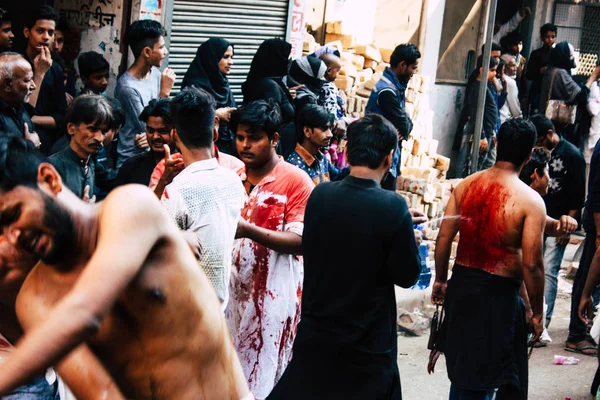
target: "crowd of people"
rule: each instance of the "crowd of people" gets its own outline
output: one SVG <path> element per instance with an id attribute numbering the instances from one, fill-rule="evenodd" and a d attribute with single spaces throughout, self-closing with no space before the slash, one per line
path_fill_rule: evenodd
<path id="1" fill-rule="evenodd" d="M 164 28 L 154 20 L 134 21 L 125 35 L 135 61 L 117 80 L 113 98 L 106 96 L 110 65 L 98 52 L 84 52 L 75 60 L 82 88 L 75 94 L 75 69 L 61 57 L 65 29 L 52 6 L 33 9 L 23 30 L 27 45 L 21 53 L 14 52 L 11 16 L 0 8 L 0 372 L 0 396 L 7 399 L 125 399 L 332 399 L 337 398 L 402 399 L 397 353 L 395 285 L 408 288 L 414 285 L 422 268 L 418 248 L 422 236 L 413 226 L 428 220 L 395 193 L 403 141 L 414 127 L 405 110 L 407 86 L 422 55 L 414 44 L 399 44 L 367 103 L 365 118 L 347 117 L 343 98 L 334 83 L 342 67 L 338 50 L 325 45 L 312 54 L 290 61 L 291 45 L 282 39 L 268 39 L 259 46 L 242 89 L 243 103 L 236 103 L 228 78 L 235 60 L 235 43 L 213 37 L 200 45 L 176 95 L 171 96 L 176 77 L 172 69 L 159 70 L 167 54 Z M 441 351 L 446 355 L 452 399 L 527 398 L 527 343 L 539 346 L 552 315 L 561 260 L 584 204 L 587 160 L 589 191 L 583 222 L 587 237 L 574 287 L 568 350 L 590 355 L 598 354 L 584 315 L 600 277 L 600 255 L 595 257 L 600 208 L 599 146 L 595 147 L 599 68 L 582 87 L 571 78 L 573 48 L 567 43 L 554 44 L 557 28 L 547 23 L 541 30 L 544 46 L 525 61 L 516 25 L 531 12 L 525 8 L 495 32 L 488 77 L 482 77 L 482 57 L 468 83 L 458 142 L 457 176 L 468 170 L 478 107 L 485 107 L 478 172 L 465 179 L 452 193 L 436 244 L 436 275 L 431 301 L 445 307 L 446 315 L 434 346 L 430 368 Z M 587 107 L 592 117 L 589 136 L 539 114 L 552 98 Z M 456 263 L 447 283 L 452 242 L 460 234 Z M 476 104 L 481 79 L 487 84 L 485 105 Z M 524 96 L 525 80 L 533 80 L 528 96 Z"/>

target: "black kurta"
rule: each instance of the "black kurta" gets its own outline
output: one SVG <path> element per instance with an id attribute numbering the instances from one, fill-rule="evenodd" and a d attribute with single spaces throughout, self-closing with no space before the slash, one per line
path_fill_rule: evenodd
<path id="1" fill-rule="evenodd" d="M 305 272 L 301 319 L 293 350 L 293 359 L 269 399 L 401 399 L 400 380 L 396 361 L 397 355 L 396 307 L 394 284 L 409 288 L 415 283 L 420 271 L 420 261 L 414 236 L 412 220 L 404 200 L 396 193 L 384 190 L 375 181 L 348 176 L 343 181 L 322 183 L 315 188 L 307 204 L 303 237 L 304 268 Z"/>

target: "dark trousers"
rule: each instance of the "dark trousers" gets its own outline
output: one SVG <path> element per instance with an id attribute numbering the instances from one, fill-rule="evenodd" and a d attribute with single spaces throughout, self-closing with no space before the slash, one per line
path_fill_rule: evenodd
<path id="1" fill-rule="evenodd" d="M 573 343 L 579 342 L 586 339 L 587 335 L 587 328 L 585 323 L 579 319 L 578 312 L 579 303 L 580 303 L 587 278 L 590 266 L 596 250 L 595 247 L 596 233 L 595 229 L 587 231 L 584 247 L 579 266 L 573 285 L 572 294 L 571 311 L 569 329 L 569 335 L 567 341 Z"/>

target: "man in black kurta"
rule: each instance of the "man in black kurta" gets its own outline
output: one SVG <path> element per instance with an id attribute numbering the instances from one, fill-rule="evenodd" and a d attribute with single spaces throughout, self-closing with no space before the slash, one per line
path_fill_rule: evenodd
<path id="1" fill-rule="evenodd" d="M 301 320 L 294 346 L 292 360 L 280 381 L 268 399 L 401 399 L 400 380 L 396 361 L 397 351 L 395 284 L 407 288 L 415 283 L 420 271 L 420 261 L 413 229 L 413 221 L 405 202 L 398 194 L 382 189 L 379 183 L 389 170 L 398 139 L 396 129 L 380 115 L 370 115 L 351 124 L 348 130 L 348 160 L 351 166 L 350 176 L 339 182 L 325 182 L 315 188 L 307 204 L 303 240 L 304 267 L 305 271 Z"/>

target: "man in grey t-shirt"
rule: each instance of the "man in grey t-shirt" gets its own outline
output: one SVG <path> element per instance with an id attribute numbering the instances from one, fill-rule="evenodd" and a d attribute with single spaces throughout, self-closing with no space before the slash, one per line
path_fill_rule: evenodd
<path id="1" fill-rule="evenodd" d="M 167 68 L 161 73 L 159 69 L 161 63 L 168 53 L 164 39 L 165 30 L 159 22 L 147 20 L 140 20 L 134 22 L 129 28 L 127 35 L 127 40 L 135 58 L 135 61 L 124 74 L 119 77 L 115 91 L 115 96 L 122 104 L 126 117 L 126 121 L 119 134 L 117 169 L 130 157 L 145 151 L 149 148 L 145 134 L 145 124 L 139 120 L 139 115 L 150 100 L 160 97 L 168 98 L 175 79 L 175 74 L 171 69 Z"/>

